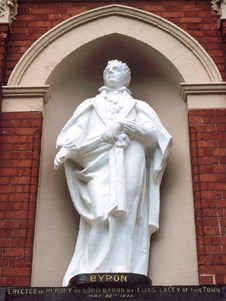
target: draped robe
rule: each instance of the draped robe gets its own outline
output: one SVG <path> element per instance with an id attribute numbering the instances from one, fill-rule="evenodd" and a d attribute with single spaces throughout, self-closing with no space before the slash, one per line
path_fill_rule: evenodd
<path id="1" fill-rule="evenodd" d="M 130 120 L 136 125 L 134 132 L 130 135 L 119 135 L 114 144 L 104 140 L 103 136 L 109 124 L 108 117 L 106 113 L 106 98 L 107 90 L 103 88 L 100 94 L 81 103 L 62 130 L 57 140 L 57 147 L 64 147 L 71 151 L 65 163 L 65 169 L 68 186 L 73 203 L 80 216 L 79 232 L 74 253 L 64 278 L 63 285 L 67 285 L 70 279 L 77 274 L 86 273 L 112 273 L 127 272 L 147 275 L 150 239 L 151 234 L 159 228 L 159 218 L 160 202 L 159 189 L 171 140 L 171 136 L 164 127 L 154 110 L 146 103 L 132 98 L 128 89 L 124 88 L 120 96 L 124 104 L 119 116 L 120 120 Z"/>

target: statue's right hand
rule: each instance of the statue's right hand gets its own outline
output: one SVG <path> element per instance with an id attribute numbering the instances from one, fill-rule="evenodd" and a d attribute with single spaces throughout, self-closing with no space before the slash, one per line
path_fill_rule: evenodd
<path id="1" fill-rule="evenodd" d="M 69 150 L 66 148 L 62 147 L 58 153 L 57 154 L 54 161 L 54 169 L 57 169 L 63 162 L 67 160 L 68 156 L 69 156 L 70 150 Z"/>
<path id="2" fill-rule="evenodd" d="M 111 122 L 108 126 L 104 134 L 103 135 L 104 142 L 105 141 L 109 143 L 114 144 L 116 140 L 115 140 L 120 131 L 122 131 L 123 127 L 123 124 L 119 121 L 114 121 L 116 122 Z"/>

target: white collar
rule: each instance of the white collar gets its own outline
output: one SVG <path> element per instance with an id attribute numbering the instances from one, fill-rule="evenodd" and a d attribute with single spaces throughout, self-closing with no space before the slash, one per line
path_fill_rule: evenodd
<path id="1" fill-rule="evenodd" d="M 131 92 L 128 88 L 124 87 L 121 87 L 117 89 L 112 89 L 106 86 L 101 86 L 103 87 L 99 88 L 99 92 L 103 93 L 102 92 L 108 93 L 106 92 L 127 92 L 130 96 Z"/>

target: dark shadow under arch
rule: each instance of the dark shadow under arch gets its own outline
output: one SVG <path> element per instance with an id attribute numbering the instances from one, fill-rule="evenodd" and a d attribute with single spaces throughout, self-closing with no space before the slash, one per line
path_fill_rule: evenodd
<path id="1" fill-rule="evenodd" d="M 179 85 L 183 80 L 177 69 L 173 65 L 172 63 L 155 49 L 144 43 L 124 35 L 118 34 L 111 34 L 97 39 L 82 46 L 61 61 L 52 72 L 46 83 L 53 87 L 59 83 L 63 77 L 66 82 L 82 83 L 84 82 L 89 83 L 89 87 L 90 95 L 86 94 L 83 96 L 86 98 L 94 95 L 103 82 L 102 77 L 103 70 L 108 60 L 117 59 L 127 63 L 131 70 L 132 74 L 132 79 L 130 87 L 133 92 L 136 91 L 135 97 L 139 97 L 139 87 L 142 82 L 143 85 L 145 81 L 154 82 L 161 76 L 166 77 L 171 80 L 173 85 Z"/>

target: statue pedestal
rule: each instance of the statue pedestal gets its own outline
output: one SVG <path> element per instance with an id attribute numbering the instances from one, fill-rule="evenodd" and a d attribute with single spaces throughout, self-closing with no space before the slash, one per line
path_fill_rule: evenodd
<path id="1" fill-rule="evenodd" d="M 69 287 L 119 287 L 117 286 L 123 287 L 127 287 L 146 286 L 150 286 L 152 285 L 152 281 L 147 276 L 133 273 L 94 273 L 90 274 L 80 274 L 73 277 L 69 282 L 68 288 Z"/>

